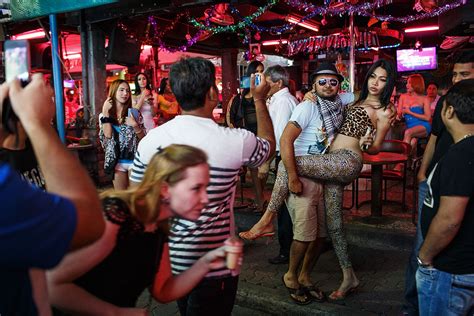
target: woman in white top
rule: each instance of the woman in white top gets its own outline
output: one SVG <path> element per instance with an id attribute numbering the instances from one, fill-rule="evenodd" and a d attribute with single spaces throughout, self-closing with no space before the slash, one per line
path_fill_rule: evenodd
<path id="1" fill-rule="evenodd" d="M 133 97 L 133 107 L 139 110 L 142 115 L 145 128 L 147 133 L 150 130 L 155 127 L 154 117 L 156 113 L 157 109 L 157 103 L 158 97 L 151 87 L 150 82 L 146 74 L 141 72 L 136 75 L 134 80 L 135 84 L 135 91 Z"/>

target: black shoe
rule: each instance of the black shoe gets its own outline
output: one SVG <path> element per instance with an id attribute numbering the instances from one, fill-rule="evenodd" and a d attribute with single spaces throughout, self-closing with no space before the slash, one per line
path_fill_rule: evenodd
<path id="1" fill-rule="evenodd" d="M 289 257 L 285 255 L 279 254 L 279 255 L 273 258 L 268 259 L 268 262 L 271 264 L 288 264 L 289 262 Z"/>

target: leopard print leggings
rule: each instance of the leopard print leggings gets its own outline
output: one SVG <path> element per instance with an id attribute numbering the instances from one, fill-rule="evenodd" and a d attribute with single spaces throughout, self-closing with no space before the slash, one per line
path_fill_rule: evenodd
<path id="1" fill-rule="evenodd" d="M 342 217 L 342 209 L 344 185 L 349 183 L 356 179 L 360 173 L 363 165 L 362 158 L 356 153 L 350 150 L 344 149 L 339 149 L 323 155 L 309 155 L 296 157 L 296 162 L 298 173 L 301 176 L 324 181 L 324 194 L 327 226 L 329 234 L 332 240 L 341 268 L 350 268 L 352 265 L 348 253 Z M 289 193 L 288 184 L 288 175 L 282 161 L 278 167 L 278 171 L 275 183 L 267 210 L 276 212 L 285 201 Z"/>

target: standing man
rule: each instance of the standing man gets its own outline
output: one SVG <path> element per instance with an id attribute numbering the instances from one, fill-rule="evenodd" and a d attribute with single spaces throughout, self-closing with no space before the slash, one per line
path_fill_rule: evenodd
<path id="1" fill-rule="evenodd" d="M 292 113 L 298 103 L 297 99 L 289 92 L 289 74 L 282 66 L 276 65 L 267 69 L 264 74 L 266 80 L 270 88 L 268 95 L 269 99 L 268 106 L 274 129 L 276 144 L 276 154 L 275 163 L 277 167 L 281 159 L 280 152 L 280 139 L 284 129 L 289 120 Z M 278 239 L 280 246 L 279 254 L 275 257 L 268 259 L 268 262 L 272 264 L 284 264 L 288 263 L 291 244 L 293 239 L 292 223 L 286 205 L 279 209 L 278 226 Z M 259 175 L 266 179 L 271 159 L 260 169 Z"/>
<path id="2" fill-rule="evenodd" d="M 158 150 L 172 144 L 184 144 L 194 146 L 206 152 L 210 169 L 210 182 L 207 190 L 209 198 L 209 205 L 202 210 L 202 215 L 195 223 L 181 218 L 173 222 L 171 226 L 169 240 L 171 266 L 173 274 L 178 274 L 186 270 L 204 254 L 223 245 L 225 240 L 234 234 L 233 208 L 236 179 L 241 166 L 259 167 L 274 153 L 275 141 L 272 125 L 265 102 L 268 86 L 264 79 L 256 88 L 254 85 L 255 75 L 251 76 L 251 89 L 255 105 L 258 125 L 257 136 L 247 130 L 225 128 L 216 124 L 212 118 L 212 112 L 218 102 L 218 92 L 215 82 L 215 67 L 210 61 L 202 58 L 187 58 L 173 64 L 170 73 L 170 82 L 171 88 L 183 111 L 181 115 L 151 131 L 139 144 L 130 176 L 131 182 L 140 182 L 149 161 Z M 238 276 L 233 276 L 228 268 L 211 271 L 189 294 L 177 301 L 181 315 L 231 315 L 237 289 Z"/>
<path id="3" fill-rule="evenodd" d="M 429 100 L 430 104 L 431 113 L 433 114 L 435 110 L 437 104 L 440 98 L 440 97 L 438 94 L 438 84 L 434 82 L 432 82 L 428 84 L 426 90 L 426 94 Z"/>
<path id="4" fill-rule="evenodd" d="M 453 144 L 441 159 L 436 163 L 427 180 L 428 192 L 425 197 L 421 217 L 421 227 L 424 240 L 417 258 L 419 267 L 416 273 L 416 282 L 418 294 L 420 316 L 443 315 L 472 315 L 474 311 L 474 229 L 474 166 L 474 78 L 456 83 L 447 93 L 441 113 L 442 120 L 447 131 L 453 139 Z"/>
<path id="5" fill-rule="evenodd" d="M 48 302 L 34 301 L 29 272 L 30 268 L 48 269 L 57 265 L 67 251 L 77 249 L 93 242 L 100 238 L 105 226 L 96 189 L 83 167 L 64 147 L 51 125 L 51 121 L 54 115 L 54 108 L 51 88 L 47 86 L 40 74 L 32 76 L 32 80 L 23 90 L 18 80 L 0 86 L 0 144 L 8 137 L 3 124 L 15 123 L 5 106 L 4 100 L 8 95 L 12 107 L 31 142 L 35 154 L 44 177 L 48 193 L 32 186 L 21 178 L 17 171 L 7 164 L 0 163 L 0 200 L 2 204 L 0 214 L 0 315 L 38 315 L 38 306 Z M 43 299 L 48 298 L 45 287 L 35 298 Z"/>
<path id="6" fill-rule="evenodd" d="M 417 177 L 419 185 L 418 194 L 418 219 L 421 219 L 421 212 L 424 200 L 428 190 L 427 181 L 427 176 L 433 169 L 435 165 L 448 150 L 453 143 L 453 138 L 447 131 L 441 117 L 442 108 L 445 97 L 441 97 L 437 105 L 433 116 L 432 129 L 430 137 L 424 153 L 422 161 Z M 406 270 L 405 291 L 405 303 L 401 311 L 406 315 L 418 315 L 418 299 L 415 278 L 415 273 L 417 269 L 417 262 L 416 257 L 423 242 L 423 239 L 418 221 L 414 244 L 412 252 L 410 256 Z M 469 50 L 461 53 L 456 60 L 453 67 L 452 83 L 455 84 L 463 80 L 474 78 L 474 50 Z"/>
<path id="7" fill-rule="evenodd" d="M 298 176 L 295 158 L 297 156 L 324 154 L 330 143 L 321 111 L 322 101 L 313 102 L 306 100 L 296 107 L 283 133 L 281 140 L 281 150 L 283 162 L 288 173 L 290 188 L 295 194 L 291 194 L 288 198 L 287 203 L 293 226 L 294 237 L 291 247 L 289 265 L 288 270 L 284 276 L 285 286 L 292 292 L 289 297 L 298 304 L 308 303 L 312 300 L 322 302 L 325 298 L 324 293 L 315 286 L 311 279 L 311 273 L 320 255 L 326 234 L 325 209 L 320 205 L 323 186 L 322 183 L 306 178 Z M 335 109 L 343 109 L 343 104 L 341 98 L 337 96 L 343 77 L 338 73 L 332 64 L 322 64 L 310 77 L 311 84 L 317 96 L 327 102 L 333 101 Z M 338 83 L 334 86 L 329 83 L 334 81 Z M 325 85 L 318 84 L 324 80 Z M 347 99 L 343 103 L 350 103 Z M 342 97 L 347 98 L 347 94 Z"/>

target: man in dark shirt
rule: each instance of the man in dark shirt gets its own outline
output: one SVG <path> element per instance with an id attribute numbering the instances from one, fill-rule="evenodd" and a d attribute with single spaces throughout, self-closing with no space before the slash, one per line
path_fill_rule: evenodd
<path id="1" fill-rule="evenodd" d="M 444 96 L 439 99 L 433 116 L 432 131 L 424 153 L 421 166 L 417 176 L 419 184 L 418 197 L 418 218 L 421 218 L 421 211 L 424 200 L 428 190 L 427 181 L 427 176 L 434 166 L 449 149 L 453 142 L 451 135 L 448 132 L 441 118 L 441 111 L 445 98 Z M 414 245 L 406 270 L 405 291 L 405 304 L 402 311 L 406 315 L 418 315 L 418 302 L 417 291 L 415 281 L 415 273 L 417 269 L 417 263 L 416 256 L 421 246 L 423 239 L 418 222 Z M 474 78 L 474 51 L 471 50 L 461 53 L 454 63 L 452 78 L 453 85 L 463 80 Z"/>
<path id="2" fill-rule="evenodd" d="M 446 153 L 434 166 L 427 179 L 428 193 L 424 199 L 420 223 L 424 240 L 417 259 L 419 265 L 416 275 L 420 315 L 471 315 L 474 311 L 474 238 L 474 198 L 474 131 L 474 78 L 456 83 L 447 93 L 441 113 L 442 119 L 447 131 L 453 139 L 453 144 Z"/>
<path id="3" fill-rule="evenodd" d="M 36 74 L 28 85 L 23 89 L 18 81 L 2 84 L 0 88 L 0 121 L 9 117 L 5 115 L 4 98 L 9 95 L 12 108 L 16 113 L 30 140 L 48 189 L 48 193 L 34 187 L 22 180 L 19 174 L 7 163 L 0 162 L 0 199 L 1 203 L 0 224 L 0 315 L 38 315 L 38 303 L 44 303 L 33 300 L 29 269 L 34 267 L 44 269 L 52 268 L 59 262 L 67 251 L 76 249 L 90 244 L 100 237 L 105 227 L 100 204 L 96 189 L 82 166 L 64 147 L 50 123 L 54 113 L 51 90 L 44 81 L 41 75 Z M 2 123 L 0 127 L 0 144 L 8 137 Z M 39 300 L 47 298 L 44 292 L 39 294 Z"/>

